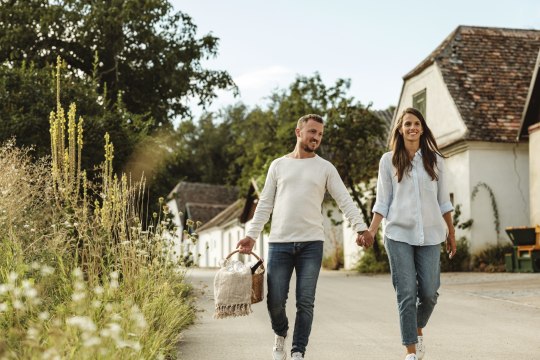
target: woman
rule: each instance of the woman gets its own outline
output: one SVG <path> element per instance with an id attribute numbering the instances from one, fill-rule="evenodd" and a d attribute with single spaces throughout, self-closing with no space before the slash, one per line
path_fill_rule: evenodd
<path id="1" fill-rule="evenodd" d="M 453 208 L 447 192 L 444 159 L 439 150 L 435 140 L 421 113 L 413 108 L 407 108 L 403 112 L 397 122 L 392 134 L 391 145 L 392 151 L 384 154 L 381 158 L 379 168 L 376 202 L 373 211 L 375 215 L 368 230 L 374 237 L 383 218 L 386 223 L 384 241 L 390 264 L 393 285 L 397 296 L 402 342 L 407 351 L 406 360 L 422 359 L 424 355 L 423 331 L 436 304 L 440 282 L 440 244 L 446 240 L 446 248 L 451 259 L 456 254 L 456 245 L 451 212 Z M 360 238 L 357 245 L 363 245 Z"/>

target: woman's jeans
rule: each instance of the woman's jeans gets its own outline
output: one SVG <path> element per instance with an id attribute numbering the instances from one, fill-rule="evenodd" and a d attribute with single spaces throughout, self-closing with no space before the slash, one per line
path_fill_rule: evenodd
<path id="1" fill-rule="evenodd" d="M 393 285 L 396 292 L 400 321 L 401 336 L 403 345 L 411 345 L 417 343 L 417 328 L 425 328 L 437 302 L 438 291 L 440 284 L 440 244 L 427 246 L 413 246 L 407 243 L 392 240 L 385 237 L 385 247 L 389 258 Z"/>
<path id="2" fill-rule="evenodd" d="M 296 269 L 296 317 L 291 352 L 305 352 L 312 326 L 316 286 L 321 266 L 323 251 L 323 241 L 310 241 L 306 242 L 269 243 L 269 257 L 267 265 L 267 279 L 268 287 L 267 304 L 273 330 L 277 335 L 285 337 L 289 328 L 286 313 L 286 302 L 288 297 L 289 287 L 293 269 Z"/>

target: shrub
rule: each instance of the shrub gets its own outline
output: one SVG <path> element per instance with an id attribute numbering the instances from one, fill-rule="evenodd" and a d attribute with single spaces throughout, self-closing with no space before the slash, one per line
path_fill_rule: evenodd
<path id="1" fill-rule="evenodd" d="M 330 255 L 325 256 L 322 261 L 322 267 L 329 270 L 338 270 L 344 267 L 344 256 L 343 247 L 339 245 L 336 245 L 332 250 L 330 254 Z"/>
<path id="2" fill-rule="evenodd" d="M 456 241 L 457 251 L 455 255 L 452 259 L 449 259 L 445 243 L 441 243 L 441 254 L 440 258 L 441 266 L 441 272 L 447 272 L 468 271 L 470 266 L 470 258 L 468 241 L 464 236 Z"/>
<path id="3" fill-rule="evenodd" d="M 60 104 L 51 115 L 51 161 L 32 162 L 28 149 L 17 149 L 11 141 L 0 147 L 0 244 L 0 359 L 157 359 L 175 356 L 176 342 L 182 329 L 194 320 L 194 309 L 189 286 L 184 283 L 184 269 L 170 260 L 169 248 L 164 239 L 171 222 L 167 219 L 168 211 L 161 198 L 159 204 L 162 210 L 145 220 L 145 182 L 133 183 L 125 174 L 118 176 L 112 172 L 113 147 L 106 134 L 105 159 L 98 177 L 90 183 L 80 165 L 82 146 L 82 120 L 76 123 L 75 106 L 70 107 L 67 122 Z"/>
<path id="4" fill-rule="evenodd" d="M 376 259 L 374 251 L 372 247 L 364 251 L 362 256 L 358 262 L 355 269 L 361 273 L 386 273 L 390 272 L 389 260 L 384 246 L 380 246 L 381 252 L 380 256 L 380 260 Z"/>
<path id="5" fill-rule="evenodd" d="M 504 245 L 496 245 L 490 246 L 479 253 L 472 256 L 472 271 L 495 272 L 505 272 L 505 254 L 513 252 L 513 246 L 510 244 L 506 244 Z"/>

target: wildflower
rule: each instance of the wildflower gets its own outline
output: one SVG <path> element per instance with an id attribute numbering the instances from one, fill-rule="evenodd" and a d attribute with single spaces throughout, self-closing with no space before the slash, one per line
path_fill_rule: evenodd
<path id="1" fill-rule="evenodd" d="M 17 299 L 18 300 L 13 301 L 12 305 L 15 310 L 24 310 L 24 305 L 21 301 Z"/>
<path id="2" fill-rule="evenodd" d="M 87 331 L 91 332 L 96 331 L 96 326 L 92 320 L 92 319 L 86 316 L 74 316 L 66 320 L 66 323 L 71 326 L 77 327 L 81 330 L 83 331 Z"/>
<path id="3" fill-rule="evenodd" d="M 31 340 L 38 340 L 39 338 L 39 330 L 33 327 L 29 327 L 27 331 L 27 338 Z"/>
<path id="4" fill-rule="evenodd" d="M 99 286 L 97 286 L 94 288 L 94 292 L 96 295 L 100 295 L 104 293 L 104 291 L 103 287 Z"/>
<path id="5" fill-rule="evenodd" d="M 2 295 L 8 292 L 9 292 L 9 290 L 13 287 L 9 284 L 0 284 L 0 295 Z"/>
<path id="6" fill-rule="evenodd" d="M 38 316 L 38 318 L 42 321 L 44 321 L 48 320 L 50 316 L 49 312 L 45 311 L 44 312 L 40 312 Z"/>
<path id="7" fill-rule="evenodd" d="M 74 292 L 72 295 L 72 299 L 74 302 L 78 302 L 83 300 L 86 296 L 87 295 L 83 292 Z"/>
<path id="8" fill-rule="evenodd" d="M 18 278 L 18 274 L 14 272 L 10 272 L 8 276 L 8 280 L 10 283 L 14 283 L 17 279 Z"/>
<path id="9" fill-rule="evenodd" d="M 91 305 L 92 305 L 93 308 L 99 308 L 101 305 L 101 301 L 97 300 L 93 300 Z"/>
<path id="10" fill-rule="evenodd" d="M 77 267 L 73 270 L 72 275 L 77 278 L 82 278 L 83 274 L 81 269 Z"/>
<path id="11" fill-rule="evenodd" d="M 0 303 L 0 312 L 4 312 L 8 310 L 8 304 L 6 303 Z"/>
<path id="12" fill-rule="evenodd" d="M 86 339 L 83 342 L 83 346 L 86 347 L 90 347 L 94 346 L 99 345 L 101 344 L 101 340 L 99 337 L 93 336 Z"/>
<path id="13" fill-rule="evenodd" d="M 54 272 L 54 268 L 51 267 L 47 265 L 43 265 L 41 268 L 41 275 L 43 276 L 52 275 Z"/>

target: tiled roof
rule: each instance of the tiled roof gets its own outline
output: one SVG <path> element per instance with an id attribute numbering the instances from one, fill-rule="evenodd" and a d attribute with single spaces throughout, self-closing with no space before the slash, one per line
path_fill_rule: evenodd
<path id="1" fill-rule="evenodd" d="M 444 81 L 468 129 L 464 139 L 500 142 L 514 142 L 517 136 L 535 64 L 540 47 L 540 30 L 530 30 L 463 26 L 459 26 L 421 63 L 404 77 L 405 81 L 419 73 L 435 62 L 441 70 Z"/>
<path id="2" fill-rule="evenodd" d="M 231 221 L 235 219 L 239 219 L 239 218 L 242 213 L 244 206 L 244 200 L 240 199 L 235 202 L 222 211 L 207 222 L 204 223 L 198 230 L 199 233 L 204 230 L 217 226 L 224 225 Z"/>
<path id="3" fill-rule="evenodd" d="M 178 209 L 182 212 L 190 210 L 186 215 L 194 221 L 200 221 L 204 222 L 208 221 L 232 203 L 236 201 L 238 197 L 238 189 L 235 187 L 202 183 L 194 183 L 182 181 L 177 184 L 167 197 L 168 200 L 175 199 Z M 185 217 L 181 215 L 181 222 L 185 221 Z"/>
<path id="4" fill-rule="evenodd" d="M 204 224 L 214 217 L 227 208 L 228 204 L 215 204 L 193 203 L 187 203 L 185 207 L 186 211 L 186 216 L 190 219 L 194 221 L 200 221 Z"/>

